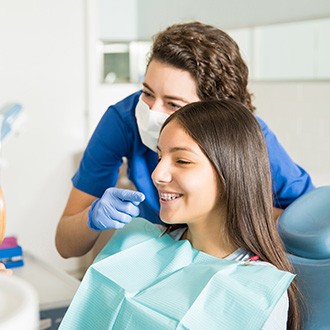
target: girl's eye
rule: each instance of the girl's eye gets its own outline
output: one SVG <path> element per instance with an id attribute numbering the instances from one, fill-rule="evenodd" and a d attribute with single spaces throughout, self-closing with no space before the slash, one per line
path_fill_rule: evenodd
<path id="1" fill-rule="evenodd" d="M 178 162 L 176 163 L 183 165 L 187 165 L 192 163 L 189 161 L 184 160 L 180 159 L 176 161 Z"/>

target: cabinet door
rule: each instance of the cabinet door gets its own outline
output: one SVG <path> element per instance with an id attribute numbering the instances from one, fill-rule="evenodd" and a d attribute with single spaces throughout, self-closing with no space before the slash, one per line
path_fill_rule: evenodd
<path id="1" fill-rule="evenodd" d="M 330 79 L 330 23 L 330 19 L 325 19 L 317 21 L 317 34 L 316 41 L 317 57 L 316 55 L 317 60 L 316 75 L 317 79 Z"/>
<path id="2" fill-rule="evenodd" d="M 316 22 L 302 22 L 300 23 L 292 23 L 254 28 L 254 74 L 256 79 L 265 80 L 308 80 L 315 79 L 316 65 L 316 57 L 315 38 Z"/>

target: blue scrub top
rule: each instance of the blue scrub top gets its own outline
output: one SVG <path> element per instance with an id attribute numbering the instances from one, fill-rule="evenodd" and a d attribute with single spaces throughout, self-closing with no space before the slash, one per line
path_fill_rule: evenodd
<path id="1" fill-rule="evenodd" d="M 118 179 L 119 169 L 121 165 L 123 156 L 127 158 L 127 170 L 128 178 L 133 182 L 137 189 L 145 194 L 146 198 L 144 202 L 140 204 L 141 216 L 155 223 L 159 223 L 159 203 L 158 194 L 151 179 L 151 174 L 157 163 L 157 154 L 145 146 L 142 142 L 139 134 L 135 117 L 135 108 L 141 94 L 140 90 L 114 105 L 109 107 L 98 124 L 86 148 L 78 170 L 72 179 L 74 187 L 89 194 L 100 198 L 107 188 L 115 186 Z M 261 119 L 257 117 L 265 137 L 269 156 L 273 184 L 274 206 L 284 209 L 300 196 L 314 188 L 310 177 L 306 171 L 292 161 L 290 157 L 278 141 L 275 135 Z"/>

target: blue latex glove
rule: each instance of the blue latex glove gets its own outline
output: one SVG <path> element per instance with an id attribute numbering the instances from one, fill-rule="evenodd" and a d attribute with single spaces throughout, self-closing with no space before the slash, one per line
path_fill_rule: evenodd
<path id="1" fill-rule="evenodd" d="M 95 231 L 110 229 L 119 229 L 132 220 L 132 217 L 137 217 L 140 212 L 138 206 L 145 198 L 143 193 L 136 191 L 111 187 L 106 190 L 101 198 L 93 202 L 88 213 L 88 226 Z"/>

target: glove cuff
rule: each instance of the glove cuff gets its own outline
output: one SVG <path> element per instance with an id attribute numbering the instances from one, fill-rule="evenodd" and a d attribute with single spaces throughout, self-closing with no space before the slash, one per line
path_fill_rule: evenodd
<path id="1" fill-rule="evenodd" d="M 89 228 L 95 231 L 101 231 L 101 229 L 97 228 L 93 223 L 93 212 L 96 205 L 99 200 L 98 198 L 97 200 L 96 200 L 92 203 L 88 212 L 88 219 L 87 224 Z"/>

